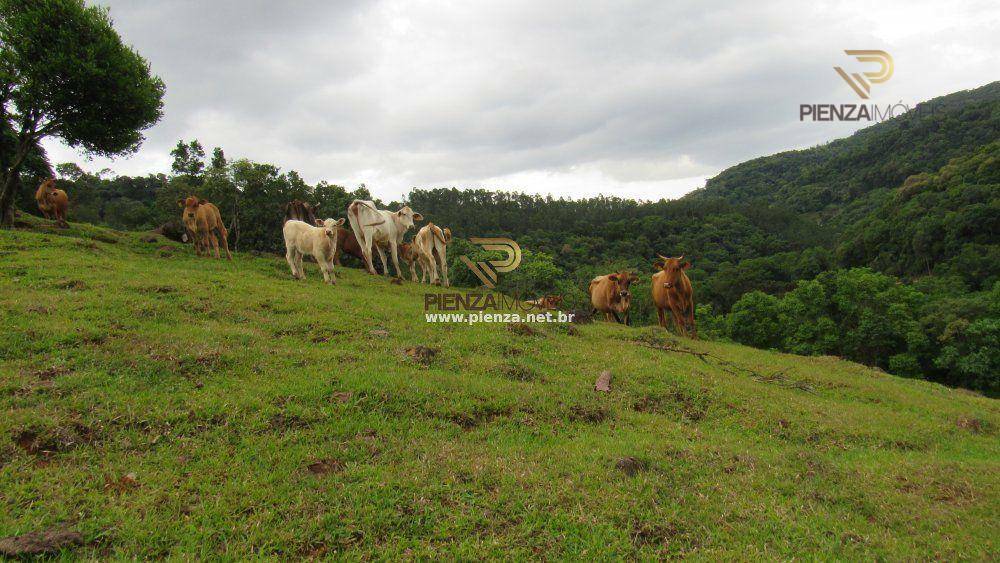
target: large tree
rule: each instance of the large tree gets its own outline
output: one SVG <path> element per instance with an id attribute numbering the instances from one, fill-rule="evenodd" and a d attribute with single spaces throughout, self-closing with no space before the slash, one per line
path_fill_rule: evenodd
<path id="1" fill-rule="evenodd" d="M 12 221 L 12 204 L 24 161 L 44 137 L 58 137 L 69 146 L 79 147 L 92 154 L 110 156 L 135 151 L 143 140 L 142 131 L 156 123 L 162 115 L 163 82 L 151 72 L 148 62 L 123 42 L 115 30 L 105 8 L 85 6 L 83 0 L 0 0 L 0 118 L 12 128 L 16 140 L 11 149 L 0 154 L 0 224 L 9 225 Z"/>

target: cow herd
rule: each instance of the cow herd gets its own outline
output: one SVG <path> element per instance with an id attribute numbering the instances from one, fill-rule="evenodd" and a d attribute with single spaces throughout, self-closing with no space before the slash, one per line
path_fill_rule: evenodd
<path id="1" fill-rule="evenodd" d="M 429 223 L 418 230 L 411 242 L 404 242 L 404 234 L 424 217 L 406 205 L 396 211 L 380 210 L 371 200 L 353 200 L 346 210 L 351 229 L 344 228 L 345 219 L 317 219 L 316 212 L 319 207 L 294 199 L 286 205 L 283 232 L 287 261 L 294 279 L 304 279 L 303 259 L 307 254 L 317 261 L 326 283 L 335 284 L 334 266 L 339 265 L 342 254 L 347 253 L 361 260 L 370 274 L 376 274 L 373 264 L 373 252 L 378 254 L 384 275 L 389 275 L 387 251 L 398 278 L 405 277 L 399 263 L 400 257 L 407 265 L 412 281 L 417 282 L 416 265 L 422 270 L 419 281 L 449 287 L 447 248 L 452 239 L 451 230 Z M 668 311 L 679 334 L 697 337 L 692 285 L 684 271 L 692 265 L 682 256 L 675 258 L 659 255 L 653 266 L 657 271 L 652 277 L 652 300 L 657 312 L 659 326 L 666 328 Z M 199 255 L 220 257 L 220 241 L 228 259 L 232 259 L 228 246 L 228 234 L 217 206 L 206 200 L 193 195 L 177 200 L 182 212 L 182 222 Z M 593 313 L 604 313 L 607 319 L 630 325 L 631 285 L 640 281 L 638 274 L 626 271 L 594 277 L 587 289 Z M 68 199 L 65 191 L 55 188 L 55 179 L 48 179 L 40 185 L 36 193 L 38 207 L 45 217 L 65 226 Z M 561 302 L 562 297 L 549 295 L 527 302 L 541 309 L 556 309 Z"/>

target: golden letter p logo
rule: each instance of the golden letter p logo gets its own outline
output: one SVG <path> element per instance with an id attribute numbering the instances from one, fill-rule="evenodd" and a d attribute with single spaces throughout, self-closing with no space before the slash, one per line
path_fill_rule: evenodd
<path id="1" fill-rule="evenodd" d="M 517 268 L 521 261 L 521 249 L 516 242 L 508 238 L 478 238 L 474 237 L 469 239 L 471 243 L 479 245 L 489 251 L 502 251 L 507 254 L 507 258 L 503 260 L 497 260 L 474 262 L 464 255 L 460 257 L 461 261 L 482 281 L 485 286 L 491 289 L 495 288 L 498 272 L 510 272 Z"/>
<path id="2" fill-rule="evenodd" d="M 846 83 L 863 99 L 869 99 L 870 83 L 882 83 L 888 81 L 893 74 L 894 68 L 892 57 L 886 52 L 881 50 L 845 50 L 845 54 L 856 57 L 858 61 L 865 63 L 878 63 L 881 68 L 877 71 L 866 71 L 861 75 L 857 73 L 848 74 L 840 67 L 834 67 L 837 72 Z"/>

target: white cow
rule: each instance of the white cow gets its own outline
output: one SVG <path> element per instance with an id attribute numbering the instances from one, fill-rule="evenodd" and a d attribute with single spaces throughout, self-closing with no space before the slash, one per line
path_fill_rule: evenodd
<path id="1" fill-rule="evenodd" d="M 316 219 L 316 226 L 297 220 L 289 220 L 284 224 L 283 231 L 286 248 L 286 259 L 291 269 L 293 277 L 300 279 L 305 278 L 302 262 L 303 255 L 310 255 L 315 258 L 323 274 L 325 283 L 334 284 L 336 280 L 334 274 L 334 261 L 337 244 L 337 228 L 345 223 L 344 219 L 335 220 L 328 218 L 321 221 Z"/>
<path id="2" fill-rule="evenodd" d="M 383 266 L 383 272 L 388 276 L 389 272 L 383 247 L 389 248 L 397 277 L 403 277 L 398 261 L 398 248 L 406 231 L 414 226 L 414 221 L 424 220 L 421 214 L 413 212 L 409 206 L 405 206 L 395 212 L 377 209 L 372 201 L 362 200 L 355 200 L 348 206 L 348 219 L 363 252 L 367 269 L 370 274 L 376 274 L 372 262 L 372 247 L 376 247 Z"/>
<path id="3" fill-rule="evenodd" d="M 446 255 L 446 246 L 450 243 L 452 236 L 449 228 L 442 229 L 432 223 L 429 223 L 419 230 L 413 241 L 413 246 L 416 250 L 416 254 L 422 270 L 421 283 L 429 272 L 431 284 L 439 284 L 438 273 L 438 262 L 442 274 L 444 287 L 449 287 L 448 270 Z"/>

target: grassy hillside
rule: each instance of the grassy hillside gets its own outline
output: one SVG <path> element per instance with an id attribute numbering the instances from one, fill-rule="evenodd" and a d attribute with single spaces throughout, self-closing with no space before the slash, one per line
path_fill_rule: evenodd
<path id="1" fill-rule="evenodd" d="M 233 262 L 196 259 L 191 249 L 163 241 L 142 242 L 139 235 L 76 225 L 68 230 L 34 229 L 0 233 L 0 508 L 0 537 L 65 526 L 81 532 L 85 542 L 68 553 L 81 556 L 198 557 L 274 556 L 607 558 L 691 555 L 702 558 L 995 559 L 1000 486 L 1000 410 L 996 401 L 929 383 L 902 379 L 830 357 L 802 358 L 731 345 L 671 338 L 660 331 L 599 324 L 522 330 L 504 325 L 432 325 L 422 319 L 422 286 L 392 283 L 340 268 L 337 287 L 324 286 L 313 264 L 305 282 L 294 282 L 278 257 L 238 255 Z M 604 368 L 613 371 L 612 393 L 594 393 L 594 379 Z M 418 345 L 440 350 L 425 362 L 412 359 L 405 350 Z"/>

